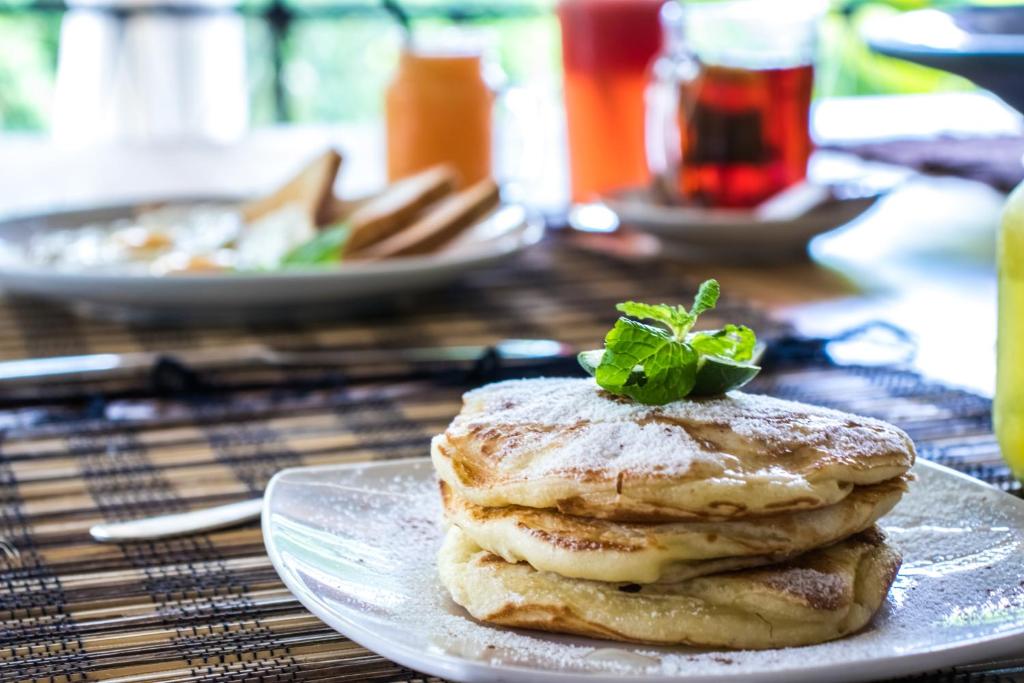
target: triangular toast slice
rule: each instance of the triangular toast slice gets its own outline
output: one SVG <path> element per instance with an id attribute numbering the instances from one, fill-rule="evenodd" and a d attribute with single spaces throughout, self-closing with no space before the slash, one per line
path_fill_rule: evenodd
<path id="1" fill-rule="evenodd" d="M 332 189 L 342 161 L 341 155 L 332 148 L 319 155 L 305 166 L 285 184 L 269 195 L 246 202 L 239 209 L 247 222 L 255 221 L 290 204 L 295 205 L 308 215 L 313 225 L 320 225 L 321 218 L 330 210 L 333 198 Z"/>
<path id="2" fill-rule="evenodd" d="M 410 256 L 430 253 L 442 247 L 486 215 L 500 203 L 499 189 L 493 180 L 487 179 L 455 194 L 446 197 L 428 207 L 412 225 L 401 230 L 390 237 L 356 253 L 353 258 L 374 260 L 398 256 Z"/>
<path id="3" fill-rule="evenodd" d="M 355 254 L 391 237 L 410 224 L 423 209 L 455 191 L 456 175 L 453 169 L 441 164 L 394 183 L 378 195 L 355 209 L 347 218 L 351 232 L 344 248 L 345 255 Z"/>

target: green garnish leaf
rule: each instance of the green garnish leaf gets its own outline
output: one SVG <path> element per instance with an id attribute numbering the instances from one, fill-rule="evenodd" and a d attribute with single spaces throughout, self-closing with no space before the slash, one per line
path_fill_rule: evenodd
<path id="1" fill-rule="evenodd" d="M 709 279 L 701 284 L 695 297 L 690 313 L 694 321 L 700 315 L 707 311 L 715 308 L 720 295 L 720 285 L 715 279 Z"/>
<path id="2" fill-rule="evenodd" d="M 662 323 L 668 330 L 673 332 L 689 323 L 689 314 L 681 307 L 675 307 L 664 304 L 653 305 L 629 301 L 617 305 L 615 309 L 631 317 L 640 320 L 651 320 Z"/>
<path id="3" fill-rule="evenodd" d="M 628 316 L 642 320 L 646 319 L 661 323 L 677 340 L 682 341 L 696 322 L 699 315 L 714 308 L 720 295 L 720 286 L 716 280 L 710 279 L 701 284 L 695 297 L 692 308 L 689 312 L 682 305 L 673 306 L 666 304 L 653 305 L 630 301 L 618 304 L 615 308 Z"/>
<path id="4" fill-rule="evenodd" d="M 605 338 L 606 350 L 595 373 L 599 385 L 617 394 L 628 396 L 643 403 L 662 404 L 675 400 L 689 392 L 695 382 L 697 363 L 697 355 L 689 344 L 677 340 L 664 330 L 627 318 L 620 318 Z"/>
<path id="5" fill-rule="evenodd" d="M 603 348 L 594 350 L 580 352 L 577 357 L 578 362 L 583 369 L 591 376 L 595 374 L 598 366 L 599 366 L 605 352 Z"/>
<path id="6" fill-rule="evenodd" d="M 348 224 L 342 223 L 323 230 L 310 240 L 300 245 L 287 254 L 281 264 L 285 267 L 304 266 L 320 266 L 340 262 L 342 248 L 347 240 L 350 230 Z"/>
<path id="7" fill-rule="evenodd" d="M 723 393 L 750 381 L 760 368 L 750 363 L 756 343 L 755 333 L 745 326 L 730 324 L 719 330 L 707 332 L 690 332 L 699 316 L 716 306 L 720 293 L 718 281 L 708 280 L 700 286 L 690 310 L 680 305 L 648 304 L 630 301 L 618 304 L 616 308 L 628 317 L 621 317 L 606 336 L 604 350 L 585 351 L 579 355 L 580 365 L 596 379 L 599 386 L 614 394 L 626 396 L 645 404 L 662 405 L 682 398 L 699 389 L 699 394 Z M 656 324 L 648 324 L 639 320 L 651 321 Z"/>
<path id="8" fill-rule="evenodd" d="M 751 361 L 756 344 L 756 334 L 749 328 L 742 325 L 728 324 L 720 330 L 694 333 L 690 338 L 690 343 L 701 355 L 722 357 L 737 361 Z"/>

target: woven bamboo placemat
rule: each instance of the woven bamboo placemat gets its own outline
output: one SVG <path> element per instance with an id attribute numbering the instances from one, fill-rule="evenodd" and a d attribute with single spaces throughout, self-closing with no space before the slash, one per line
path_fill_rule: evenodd
<path id="1" fill-rule="evenodd" d="M 182 381 L 105 382 L 40 387 L 31 397 L 3 397 L 0 422 L 0 681 L 413 681 L 425 678 L 376 656 L 335 633 L 303 609 L 280 584 L 265 554 L 257 524 L 176 540 L 118 546 L 92 544 L 86 533 L 92 523 L 198 508 L 257 496 L 275 471 L 290 466 L 426 456 L 428 439 L 447 425 L 466 386 L 507 375 L 573 373 L 571 362 L 529 368 L 451 367 L 420 371 L 403 365 L 297 371 L 258 370 L 190 376 L 187 368 L 170 368 Z M 18 303 L 0 305 L 0 347 L 9 357 L 143 349 L 168 350 L 254 342 L 340 346 L 489 343 L 504 337 L 550 337 L 593 347 L 616 315 L 612 304 L 624 298 L 676 301 L 688 299 L 693 286 L 676 270 L 618 264 L 549 246 L 509 267 L 474 276 L 471 286 L 413 303 L 393 304 L 348 323 L 244 330 L 154 330 L 80 321 L 54 308 Z M 829 361 L 822 342 L 780 338 L 784 330 L 736 304 L 724 304 L 717 319 L 747 320 L 778 340 L 753 390 L 884 417 L 906 428 L 916 440 L 921 455 L 1019 492 L 1002 463 L 990 429 L 990 404 L 986 399 L 927 382 L 910 372 L 889 368 L 838 367 Z M 1021 675 L 1021 662 L 985 664 L 937 674 L 919 680 L 998 681 Z"/>

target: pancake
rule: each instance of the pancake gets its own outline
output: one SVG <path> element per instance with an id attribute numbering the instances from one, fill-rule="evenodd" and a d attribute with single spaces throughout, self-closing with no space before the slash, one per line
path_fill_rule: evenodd
<path id="1" fill-rule="evenodd" d="M 561 378 L 502 381 L 465 393 L 463 409 L 444 433 L 432 440 L 432 459 L 440 477 L 466 500 L 484 507 L 518 506 L 557 509 L 567 514 L 620 521 L 661 522 L 701 519 L 724 520 L 819 508 L 838 503 L 857 486 L 872 485 L 902 476 L 912 466 L 915 455 L 913 443 L 903 431 L 882 421 L 764 396 L 733 392 L 725 396 L 681 400 L 662 406 L 647 406 L 606 393 L 590 379 Z"/>
<path id="2" fill-rule="evenodd" d="M 808 553 L 785 564 L 697 578 L 674 584 L 637 585 L 585 581 L 537 571 L 525 563 L 511 564 L 479 547 L 457 527 L 451 527 L 439 555 L 439 576 L 454 600 L 478 620 L 503 625 L 631 642 L 750 649 L 759 649 L 816 644 L 854 633 L 866 625 L 883 602 L 900 566 L 900 555 L 885 543 L 881 532 L 874 528 L 830 547 Z"/>
<path id="3" fill-rule="evenodd" d="M 625 523 L 565 515 L 556 511 L 515 506 L 487 509 L 464 500 L 442 481 L 441 490 L 447 520 L 461 529 L 477 545 L 511 563 L 525 561 L 537 570 L 554 572 L 566 577 L 599 581 L 641 583 L 676 582 L 703 575 L 773 563 L 843 539 L 867 529 L 895 506 L 907 488 L 902 478 L 871 486 L 853 488 L 853 493 L 834 505 L 814 510 L 721 522 L 696 521 L 661 524 Z"/>

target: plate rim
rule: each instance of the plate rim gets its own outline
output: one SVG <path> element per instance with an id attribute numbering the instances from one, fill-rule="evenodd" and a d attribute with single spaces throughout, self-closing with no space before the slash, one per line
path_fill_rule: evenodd
<path id="1" fill-rule="evenodd" d="M 899 35 L 899 28 L 920 18 L 921 12 L 944 13 L 952 19 L 971 14 L 982 14 L 994 9 L 998 11 L 1006 8 L 999 6 L 962 6 L 958 7 L 916 9 L 879 19 L 870 23 L 863 29 L 862 34 L 871 49 L 886 55 L 904 58 L 911 57 L 946 59 L 979 58 L 1018 58 L 1024 56 L 1024 35 L 1013 33 L 993 33 L 987 34 L 960 29 L 965 39 L 959 48 L 946 46 L 936 42 L 914 42 Z"/>
<path id="2" fill-rule="evenodd" d="M 953 644 L 948 643 L 916 652 L 842 663 L 857 666 L 858 670 L 851 675 L 835 676 L 837 664 L 826 664 L 797 669 L 790 668 L 745 674 L 716 673 L 694 676 L 656 674 L 637 676 L 608 673 L 583 673 L 547 671 L 515 665 L 494 666 L 472 661 L 454 654 L 437 654 L 428 650 L 419 650 L 377 635 L 350 619 L 331 613 L 305 598 L 305 589 L 292 584 L 271 541 L 270 524 L 270 503 L 273 491 L 284 477 L 299 472 L 315 472 L 419 467 L 433 471 L 429 457 L 422 456 L 389 460 L 292 467 L 278 471 L 270 480 L 265 490 L 261 518 L 261 531 L 266 551 L 279 578 L 302 605 L 330 627 L 364 648 L 408 668 L 431 675 L 463 681 L 523 681 L 552 680 L 558 683 L 584 683 L 590 681 L 687 681 L 691 683 L 720 683 L 733 680 L 763 683 L 846 681 L 866 681 L 878 678 L 915 674 L 1013 653 L 1024 643 L 1024 625 L 1003 634 L 980 636 Z M 1000 494 L 1024 508 L 1024 502 L 986 482 L 941 464 L 918 458 L 914 467 L 924 467 Z M 977 655 L 968 660 L 959 656 L 966 649 Z M 350 631 L 339 628 L 331 621 L 341 621 Z M 615 647 L 637 647 L 627 643 Z"/>
<path id="3" fill-rule="evenodd" d="M 746 235 L 750 230 L 785 232 L 814 232 L 815 236 L 840 228 L 857 219 L 879 204 L 886 196 L 887 192 L 879 191 L 874 193 L 837 200 L 831 212 L 833 216 L 841 214 L 844 222 L 836 223 L 810 213 L 788 219 L 759 219 L 753 212 L 728 209 L 705 209 L 693 207 L 678 207 L 649 204 L 626 198 L 605 198 L 595 203 L 606 208 L 618 217 L 620 221 L 643 230 L 682 239 L 713 235 L 721 242 L 727 242 L 738 234 Z"/>
<path id="4" fill-rule="evenodd" d="M 53 270 L 38 266 L 21 268 L 0 263 L 0 279 L 14 278 L 57 283 L 88 282 L 96 285 L 139 284 L 152 284 L 160 282 L 187 283 L 180 286 L 217 286 L 227 281 L 239 286 L 288 280 L 302 281 L 323 279 L 338 280 L 369 275 L 378 276 L 390 274 L 398 275 L 431 270 L 438 268 L 467 267 L 496 258 L 502 258 L 535 245 L 542 240 L 546 231 L 543 220 L 521 203 L 503 203 L 492 215 L 515 210 L 519 213 L 515 226 L 505 234 L 516 236 L 516 244 L 499 249 L 485 250 L 470 247 L 451 253 L 441 253 L 382 260 L 378 262 L 348 263 L 343 267 L 282 269 L 255 273 L 251 272 L 211 274 L 182 274 L 171 277 L 162 275 L 64 270 Z M 138 203 L 100 205 L 63 211 L 55 211 L 0 218 L 0 230 L 9 222 L 39 220 L 82 212 L 127 209 L 138 206 Z"/>

